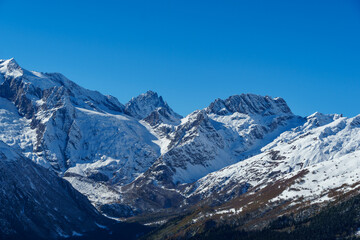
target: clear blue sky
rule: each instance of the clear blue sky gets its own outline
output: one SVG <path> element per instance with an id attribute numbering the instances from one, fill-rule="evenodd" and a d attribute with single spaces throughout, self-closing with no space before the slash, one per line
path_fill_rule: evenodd
<path id="1" fill-rule="evenodd" d="M 174 110 L 183 115 L 205 107 L 216 98 L 225 98 L 231 95 L 243 93 L 253 93 L 275 97 L 280 96 L 286 100 L 294 113 L 305 116 L 317 111 L 325 113 L 342 113 L 347 116 L 360 114 L 360 1 L 356 0 L 298 0 L 269 1 L 221 0 L 175 0 L 84 1 L 52 0 L 34 1 L 0 0 L 0 58 L 14 57 L 20 65 L 27 69 L 48 72 L 61 72 L 70 79 L 87 88 L 115 96 L 124 104 L 131 98 L 150 89 L 159 92 Z"/>

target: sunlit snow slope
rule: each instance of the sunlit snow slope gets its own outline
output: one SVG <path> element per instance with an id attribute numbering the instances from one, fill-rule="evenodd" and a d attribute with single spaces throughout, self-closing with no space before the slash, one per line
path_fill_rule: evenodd
<path id="1" fill-rule="evenodd" d="M 276 202 L 284 199 L 322 201 L 331 200 L 335 190 L 340 193 L 356 188 L 358 181 L 358 155 L 360 148 L 359 117 L 347 118 L 337 114 L 327 115 L 316 113 L 305 118 L 293 114 L 283 99 L 251 94 L 235 95 L 223 100 L 217 99 L 204 109 L 195 111 L 184 117 L 174 112 L 161 96 L 154 92 L 150 91 L 133 98 L 123 106 L 116 98 L 82 88 L 59 73 L 41 73 L 22 69 L 14 59 L 0 60 L 0 140 L 36 163 L 56 173 L 67 180 L 82 193 L 102 212 L 115 217 L 124 217 L 168 209 L 185 208 L 201 202 L 212 203 L 222 203 L 264 187 L 275 181 L 292 178 L 300 172 L 304 173 L 300 180 L 270 201 Z"/>

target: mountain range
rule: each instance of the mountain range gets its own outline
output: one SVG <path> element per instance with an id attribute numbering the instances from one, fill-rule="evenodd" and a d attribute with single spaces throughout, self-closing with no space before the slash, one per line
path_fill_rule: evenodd
<path id="1" fill-rule="evenodd" d="M 118 221 L 131 223 L 136 222 L 150 227 L 141 227 L 141 235 L 156 228 L 142 238 L 154 239 L 209 238 L 224 230 L 225 225 L 228 232 L 257 232 L 269 229 L 277 222 L 278 231 L 295 232 L 295 226 L 302 226 L 325 212 L 327 208 L 341 206 L 358 195 L 360 180 L 360 115 L 350 118 L 337 114 L 323 114 L 318 112 L 306 117 L 294 115 L 283 98 L 250 94 L 242 94 L 214 100 L 208 107 L 195 111 L 184 117 L 176 113 L 157 92 L 150 91 L 133 98 L 124 105 L 112 96 L 106 96 L 98 92 L 85 89 L 58 73 L 44 73 L 25 70 L 13 59 L 0 60 L 0 180 L 3 187 L 0 193 L 0 237 L 5 239 L 20 236 L 49 239 L 76 237 L 85 238 L 87 232 L 102 231 L 110 233 Z M 354 225 L 347 233 L 346 237 L 356 236 L 360 223 L 353 220 Z"/>

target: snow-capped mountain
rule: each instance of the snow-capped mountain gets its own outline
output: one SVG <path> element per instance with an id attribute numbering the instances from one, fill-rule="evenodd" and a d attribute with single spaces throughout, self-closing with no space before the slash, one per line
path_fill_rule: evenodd
<path id="1" fill-rule="evenodd" d="M 177 229 L 177 237 L 181 238 L 190 234 L 199 234 L 199 227 L 212 221 L 213 226 L 224 224 L 231 226 L 228 230 L 233 229 L 252 231 L 258 231 L 270 226 L 273 222 L 279 221 L 281 225 L 274 229 L 284 228 L 291 232 L 286 226 L 296 223 L 304 224 L 330 203 L 334 206 L 359 195 L 360 187 L 360 115 L 352 118 L 347 118 L 337 114 L 327 115 L 316 113 L 306 118 L 306 122 L 300 126 L 284 132 L 273 141 L 261 149 L 261 153 L 242 161 L 211 173 L 191 184 L 182 193 L 189 203 L 192 199 L 203 200 L 202 206 L 216 206 L 209 208 L 200 208 L 184 218 L 179 225 L 173 223 L 169 229 L 165 228 L 164 232 L 172 231 L 173 228 Z M 288 223 L 286 219 L 292 219 L 293 223 Z M 341 213 L 332 211 L 333 215 Z M 355 230 L 350 234 L 356 234 Z"/>
<path id="2" fill-rule="evenodd" d="M 0 85 L 0 94 L 2 105 L 2 119 L 0 131 L 0 139 L 11 146 L 21 149 L 25 155 L 34 161 L 48 168 L 50 167 L 62 175 L 66 172 L 101 180 L 107 179 L 116 182 L 127 182 L 132 180 L 140 173 L 147 169 L 157 157 L 160 151 L 158 146 L 151 141 L 155 138 L 139 121 L 124 113 L 125 107 L 117 101 L 114 97 L 102 95 L 95 91 L 86 90 L 67 79 L 60 74 L 52 74 L 27 71 L 18 66 L 14 59 L 0 61 L 1 80 Z"/>
<path id="3" fill-rule="evenodd" d="M 356 175 L 358 170 L 356 158 L 359 154 L 360 148 L 360 116 L 352 118 L 341 117 L 341 115 L 327 115 L 316 113 L 307 118 L 304 124 L 289 131 L 284 132 L 271 143 L 262 148 L 262 152 L 257 155 L 213 173 L 209 174 L 196 182 L 195 187 L 189 195 L 200 194 L 205 196 L 209 196 L 215 191 L 222 191 L 229 195 L 234 195 L 233 190 L 238 185 L 244 184 L 249 188 L 261 185 L 279 179 L 289 178 L 295 175 L 300 171 L 307 170 L 307 174 L 302 178 L 306 179 L 294 188 L 302 191 L 294 191 L 296 198 L 302 198 L 307 201 L 307 197 L 316 199 L 321 196 L 327 199 L 326 191 L 342 187 L 344 192 L 347 188 L 342 184 L 349 185 L 356 182 Z M 293 195 L 288 192 L 288 196 Z M 330 182 L 325 184 L 326 180 Z M 321 186 L 317 187 L 320 182 Z"/>
<path id="4" fill-rule="evenodd" d="M 158 159 L 145 173 L 141 175 L 132 183 L 121 188 L 124 195 L 124 201 L 131 206 L 141 207 L 140 211 L 155 211 L 160 208 L 178 207 L 194 203 L 194 199 L 187 196 L 187 184 L 191 184 L 210 173 L 245 159 L 260 152 L 261 148 L 274 139 L 282 132 L 298 126 L 304 123 L 304 119 L 293 114 L 282 99 L 278 98 L 263 97 L 251 94 L 244 94 L 237 96 L 233 96 L 226 100 L 217 100 L 206 109 L 193 112 L 181 120 L 181 124 L 175 127 L 174 131 L 169 133 L 162 142 L 167 146 L 162 146 L 162 154 Z M 228 102 L 226 107 L 233 111 L 225 110 L 224 102 Z"/>
<path id="5" fill-rule="evenodd" d="M 192 183 L 208 173 L 239 161 L 257 152 L 264 144 L 277 136 L 283 131 L 299 125 L 304 120 L 300 117 L 294 116 L 283 100 L 249 94 L 235 95 L 224 101 L 217 100 L 204 110 L 196 111 L 192 113 L 182 120 L 181 124 L 176 127 L 174 131 L 168 135 L 169 142 L 167 148 L 167 152 L 161 155 L 161 162 L 175 170 L 173 180 L 174 183 Z M 225 112 L 225 108 L 218 109 L 220 102 L 229 102 L 228 107 L 234 111 Z"/>
<path id="6" fill-rule="evenodd" d="M 0 140 L 23 155 L 67 180 L 73 187 L 86 196 L 97 209 L 112 217 L 126 217 L 147 213 L 162 212 L 171 213 L 189 209 L 195 206 L 221 205 L 220 213 L 231 215 L 241 214 L 240 208 L 230 212 L 223 204 L 252 196 L 282 181 L 286 182 L 267 199 L 268 206 L 290 201 L 299 204 L 323 203 L 335 200 L 336 196 L 355 191 L 360 181 L 358 177 L 360 169 L 357 164 L 360 148 L 360 117 L 348 118 L 336 114 L 328 115 L 316 113 L 305 118 L 293 114 L 284 99 L 250 94 L 235 95 L 223 100 L 218 98 L 205 109 L 197 110 L 184 117 L 176 113 L 157 93 L 150 91 L 133 98 L 123 106 L 116 98 L 82 88 L 59 73 L 41 73 L 22 69 L 14 59 L 0 60 Z M 202 213 L 197 219 L 205 219 L 214 215 Z"/>
<path id="7" fill-rule="evenodd" d="M 163 99 L 151 91 L 132 99 L 125 105 L 120 104 L 114 97 L 104 96 L 97 92 L 84 89 L 59 74 L 53 74 L 33 72 L 22 69 L 13 59 L 1 61 L 2 81 L 0 87 L 3 106 L 2 117 L 1 140 L 12 146 L 20 149 L 25 155 L 41 165 L 53 169 L 68 180 L 81 192 L 87 195 L 97 206 L 114 202 L 122 202 L 124 192 L 119 187 L 135 180 L 139 183 L 143 178 L 158 179 L 163 178 L 162 185 L 190 183 L 212 172 L 239 161 L 257 152 L 261 146 L 275 137 L 282 131 L 298 124 L 303 119 L 293 115 L 283 100 L 279 98 L 274 99 L 250 94 L 234 96 L 226 100 L 217 100 L 204 110 L 196 111 L 183 119 L 171 109 Z M 167 168 L 170 175 L 164 174 L 158 168 Z"/>
<path id="8" fill-rule="evenodd" d="M 140 120 L 148 118 L 155 112 L 159 112 L 165 121 L 165 123 L 170 123 L 177 124 L 181 116 L 173 111 L 163 99 L 162 97 L 155 92 L 151 91 L 147 91 L 147 92 L 131 99 L 125 106 L 125 112 L 130 115 Z"/>

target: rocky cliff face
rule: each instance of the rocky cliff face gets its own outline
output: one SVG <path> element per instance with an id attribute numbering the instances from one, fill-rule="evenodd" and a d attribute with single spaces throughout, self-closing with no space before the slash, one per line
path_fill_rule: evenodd
<path id="1" fill-rule="evenodd" d="M 163 99 L 163 98 L 156 93 L 157 92 L 149 91 L 145 93 L 131 99 L 125 106 L 125 112 L 129 115 L 134 117 L 140 120 L 148 118 L 154 112 L 158 112 L 170 122 L 174 123 L 178 123 L 181 116 L 173 111 L 169 106 Z"/>
<path id="2" fill-rule="evenodd" d="M 252 94 L 243 94 L 231 96 L 225 100 L 220 99 L 216 99 L 207 109 L 207 113 L 213 113 L 219 115 L 227 115 L 232 114 L 237 112 L 238 113 L 251 115 L 253 114 L 265 116 L 283 114 L 292 114 L 290 109 L 282 98 L 272 98 L 268 96 L 264 97 L 258 95 Z"/>

